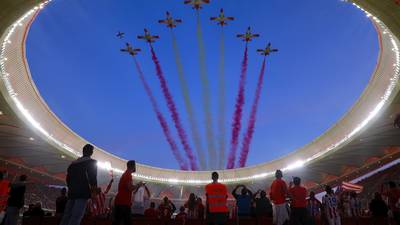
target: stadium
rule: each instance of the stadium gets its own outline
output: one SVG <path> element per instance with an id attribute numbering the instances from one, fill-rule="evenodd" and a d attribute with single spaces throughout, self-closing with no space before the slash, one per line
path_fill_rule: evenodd
<path id="1" fill-rule="evenodd" d="M 371 178 L 378 179 L 375 175 L 383 171 L 395 168 L 394 174 L 399 171 L 398 167 L 400 152 L 400 130 L 393 124 L 400 111 L 399 79 L 400 71 L 400 8 L 391 0 L 353 0 L 347 2 L 363 12 L 373 24 L 378 34 L 379 46 L 379 56 L 373 73 L 361 96 L 335 125 L 308 144 L 283 157 L 257 165 L 225 170 L 218 170 L 221 182 L 227 184 L 231 188 L 239 184 L 244 184 L 254 190 L 263 189 L 269 187 L 274 178 L 275 170 L 280 169 L 285 172 L 285 177 L 301 177 L 306 188 L 320 193 L 325 185 L 338 186 L 343 182 L 359 183 Z M 11 171 L 28 171 L 30 177 L 39 182 L 61 186 L 65 185 L 66 169 L 70 162 L 81 156 L 81 147 L 89 142 L 74 132 L 55 115 L 42 97 L 31 76 L 29 65 L 26 56 L 26 40 L 32 23 L 36 17 L 51 1 L 37 1 L 7 0 L 0 3 L 1 13 L 0 17 L 1 45 L 0 62 L 1 66 L 0 129 L 0 144 L 1 168 Z M 211 182 L 210 171 L 186 171 L 160 168 L 149 165 L 139 164 L 133 180 L 146 182 L 152 191 L 152 198 L 161 199 L 166 196 L 177 201 L 184 201 L 192 192 L 204 197 L 204 185 Z M 99 185 L 104 186 L 108 183 L 110 170 L 118 177 L 125 170 L 126 160 L 110 153 L 105 149 L 96 147 L 93 158 L 97 160 Z M 114 184 L 113 191 L 118 187 Z"/>

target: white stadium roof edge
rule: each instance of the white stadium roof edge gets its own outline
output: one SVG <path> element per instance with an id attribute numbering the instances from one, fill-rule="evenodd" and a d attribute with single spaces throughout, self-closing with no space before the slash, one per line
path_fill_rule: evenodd
<path id="1" fill-rule="evenodd" d="M 366 88 L 358 100 L 346 114 L 333 126 L 322 135 L 303 147 L 279 159 L 253 166 L 229 170 L 218 170 L 222 182 L 229 183 L 247 182 L 271 177 L 277 168 L 286 171 L 293 171 L 309 165 L 327 157 L 346 146 L 368 128 L 370 124 L 377 119 L 378 115 L 387 109 L 399 93 L 400 57 L 400 43 L 396 35 L 400 34 L 400 28 L 398 24 L 387 26 L 379 16 L 372 14 L 376 9 L 360 0 L 355 0 L 352 4 L 358 9 L 364 12 L 374 25 L 378 34 L 380 50 L 376 67 Z M 9 108 L 34 134 L 64 157 L 74 158 L 79 157 L 82 146 L 88 142 L 70 129 L 55 115 L 42 98 L 38 89 L 32 79 L 25 53 L 25 42 L 31 25 L 37 15 L 51 1 L 45 1 L 36 5 L 29 1 L 31 8 L 23 13 L 19 13 L 21 17 L 7 26 L 3 32 L 0 41 L 1 46 L 0 53 L 0 69 L 1 75 L 0 90 Z M 208 183 L 210 179 L 210 171 L 183 171 L 159 168 L 146 165 L 138 164 L 135 176 L 139 179 L 155 182 L 188 185 L 198 185 Z M 125 167 L 126 160 L 111 154 L 105 150 L 96 147 L 94 158 L 98 160 L 98 167 L 106 171 L 112 170 L 117 173 L 122 173 Z M 397 31 L 392 31 L 393 27 Z"/>

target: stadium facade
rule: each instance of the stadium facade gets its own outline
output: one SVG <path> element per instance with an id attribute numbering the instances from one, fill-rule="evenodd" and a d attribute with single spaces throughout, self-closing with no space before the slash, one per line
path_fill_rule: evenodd
<path id="1" fill-rule="evenodd" d="M 397 163 L 400 153 L 400 129 L 393 128 L 393 119 L 400 111 L 399 79 L 400 71 L 400 16 L 397 12 L 400 8 L 393 0 L 355 0 L 344 4 L 352 4 L 358 9 L 363 11 L 376 28 L 380 50 L 376 67 L 367 86 L 358 100 L 338 122 L 323 134 L 305 146 L 285 156 L 269 162 L 243 168 L 219 171 L 222 181 L 230 185 L 241 183 L 248 184 L 254 189 L 264 189 L 272 181 L 275 169 L 283 169 L 287 177 L 298 176 L 303 178 L 305 186 L 311 189 L 317 189 L 326 184 L 334 184 L 344 180 L 348 181 L 357 178 L 389 163 Z M 65 177 L 65 172 L 69 162 L 80 156 L 80 149 L 87 141 L 67 127 L 52 111 L 41 96 L 31 76 L 25 50 L 26 40 L 32 23 L 40 12 L 49 2 L 14 0 L 5 0 L 0 3 L 1 12 L 0 17 L 0 71 L 1 75 L 0 88 L 0 157 L 4 161 L 28 168 L 34 172 L 54 178 L 62 183 Z M 168 186 L 173 197 L 180 198 L 193 191 L 199 191 L 203 185 L 210 181 L 210 171 L 185 171 L 166 169 L 139 164 L 135 176 L 137 180 L 144 180 L 161 194 Z M 112 170 L 117 174 L 121 173 L 125 167 L 126 160 L 111 154 L 105 150 L 96 147 L 94 158 L 98 160 L 101 171 L 99 175 L 101 183 L 107 182 L 109 178 L 108 172 Z"/>

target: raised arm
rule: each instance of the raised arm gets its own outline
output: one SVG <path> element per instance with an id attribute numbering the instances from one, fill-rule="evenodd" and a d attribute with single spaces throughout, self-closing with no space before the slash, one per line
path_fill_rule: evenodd
<path id="1" fill-rule="evenodd" d="M 236 193 L 238 188 L 242 186 L 241 185 L 237 185 L 232 191 L 232 195 L 236 198 L 237 198 L 238 194 Z"/>
<path id="2" fill-rule="evenodd" d="M 88 180 L 91 187 L 93 189 L 97 187 L 97 161 L 93 160 L 92 161 L 89 165 L 86 172 L 87 172 Z"/>
<path id="3" fill-rule="evenodd" d="M 104 194 L 108 194 L 108 193 L 111 188 L 113 181 L 113 179 L 111 179 L 104 193 Z"/>

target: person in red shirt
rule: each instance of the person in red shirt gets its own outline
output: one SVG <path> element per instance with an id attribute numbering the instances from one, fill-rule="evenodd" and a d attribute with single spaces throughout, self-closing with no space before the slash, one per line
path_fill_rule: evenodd
<path id="1" fill-rule="evenodd" d="M 289 217 L 286 205 L 287 187 L 287 186 L 284 180 L 282 179 L 283 175 L 281 170 L 277 170 L 275 174 L 276 179 L 272 182 L 270 189 L 270 198 L 274 204 L 273 209 L 273 218 L 274 224 L 278 225 L 282 225 L 288 221 Z"/>
<path id="2" fill-rule="evenodd" d="M 132 192 L 138 187 L 134 184 L 133 186 L 132 173 L 136 172 L 136 164 L 134 160 L 129 160 L 127 163 L 127 169 L 122 175 L 119 181 L 118 187 L 118 191 L 114 201 L 114 215 L 112 225 L 120 225 L 121 221 L 123 221 L 125 225 L 131 225 L 131 210 L 132 196 Z"/>
<path id="3" fill-rule="evenodd" d="M 397 225 L 400 225 L 400 207 L 398 204 L 400 200 L 400 189 L 398 189 L 396 183 L 392 181 L 391 181 L 389 182 L 388 183 L 389 189 L 385 190 L 384 191 L 384 187 L 382 187 L 382 195 L 386 196 L 388 199 L 388 204 L 389 208 L 391 211 L 394 219 Z"/>
<path id="4" fill-rule="evenodd" d="M 172 201 L 171 202 L 167 196 L 166 195 L 163 199 L 163 202 L 159 205 L 158 210 L 160 214 L 161 219 L 166 220 L 172 219 L 171 218 L 171 217 L 176 210 L 176 207 Z"/>
<path id="5" fill-rule="evenodd" d="M 187 218 L 187 213 L 185 211 L 185 207 L 183 206 L 181 206 L 179 212 L 176 216 L 175 219 L 181 221 L 185 222 Z"/>
<path id="6" fill-rule="evenodd" d="M 149 208 L 145 210 L 144 215 L 146 218 L 150 218 L 155 219 L 159 218 L 159 212 L 155 207 L 155 203 L 153 202 L 150 203 L 150 208 Z"/>
<path id="7" fill-rule="evenodd" d="M 218 182 L 219 176 L 218 172 L 212 172 L 212 178 L 213 182 L 205 186 L 206 198 L 207 219 L 209 220 L 209 224 L 218 225 L 223 225 L 227 222 L 228 216 L 227 198 L 228 196 L 227 187 L 223 184 Z"/>
<path id="8" fill-rule="evenodd" d="M 307 202 L 306 200 L 307 196 L 307 192 L 306 188 L 305 188 L 300 185 L 302 180 L 298 177 L 294 177 L 293 180 L 294 187 L 292 187 L 292 183 L 290 184 L 290 188 L 288 192 L 289 196 L 291 199 L 291 212 L 290 219 L 292 223 L 292 224 L 299 225 L 307 225 L 308 223 L 307 208 Z"/>

